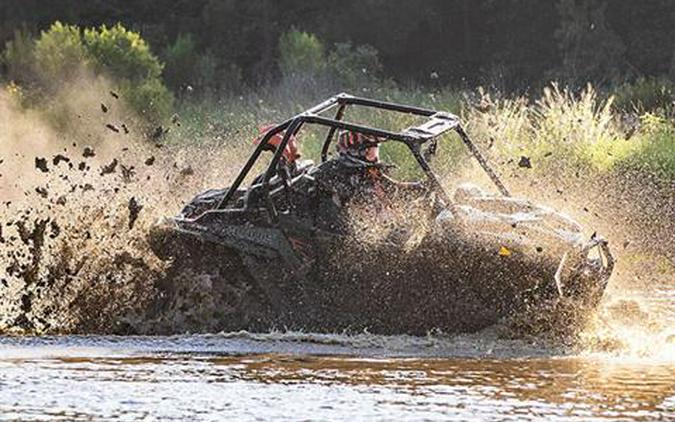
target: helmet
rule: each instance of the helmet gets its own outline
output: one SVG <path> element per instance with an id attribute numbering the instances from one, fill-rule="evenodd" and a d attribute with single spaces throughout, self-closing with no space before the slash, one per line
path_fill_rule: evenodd
<path id="1" fill-rule="evenodd" d="M 356 132 L 341 130 L 338 136 L 337 149 L 339 154 L 348 156 L 371 163 L 379 163 L 379 140 L 377 137 L 371 136 Z"/>
<path id="2" fill-rule="evenodd" d="M 295 136 L 291 136 L 282 154 L 282 158 L 286 161 L 287 164 L 292 164 L 301 156 L 298 151 L 297 140 Z M 282 141 L 286 131 L 281 131 L 272 136 L 268 141 L 266 147 L 267 148 L 272 151 L 276 151 Z M 259 131 L 259 135 L 254 141 L 254 145 L 259 145 L 266 134 L 277 126 L 276 124 L 269 124 L 260 127 Z"/>

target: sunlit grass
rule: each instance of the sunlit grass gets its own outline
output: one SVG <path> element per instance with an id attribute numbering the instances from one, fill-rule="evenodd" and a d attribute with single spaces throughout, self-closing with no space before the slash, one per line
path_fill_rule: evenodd
<path id="1" fill-rule="evenodd" d="M 622 161 L 622 165 L 634 168 L 641 168 L 659 176 L 671 180 L 675 180 L 675 127 L 672 120 L 670 121 L 662 117 L 648 113 L 641 116 L 641 129 L 634 141 L 635 146 L 631 150 L 631 154 L 628 154 Z"/>
<path id="2" fill-rule="evenodd" d="M 672 121 L 662 116 L 647 113 L 640 116 L 634 136 L 628 136 L 621 122 L 621 117 L 612 106 L 613 97 L 601 98 L 593 88 L 588 86 L 578 95 L 554 85 L 544 90 L 540 98 L 533 101 L 523 98 L 493 100 L 488 93 L 480 92 L 480 103 L 469 108 L 466 114 L 469 127 L 485 149 L 495 144 L 490 154 L 493 159 L 504 161 L 516 159 L 521 155 L 529 157 L 534 164 L 535 170 L 555 177 L 571 170 L 583 169 L 591 173 L 602 174 L 626 168 L 636 169 L 669 178 L 675 178 L 675 130 Z"/>
<path id="3" fill-rule="evenodd" d="M 636 120 L 637 129 L 628 137 L 618 111 L 613 106 L 613 98 L 600 96 L 590 85 L 578 94 L 552 83 L 538 98 L 518 97 L 504 97 L 480 90 L 474 95 L 465 95 L 457 91 L 446 90 L 432 93 L 417 89 L 383 88 L 368 95 L 376 98 L 452 112 L 461 116 L 470 135 L 492 162 L 500 164 L 517 162 L 522 155 L 531 159 L 534 172 L 546 177 L 557 177 L 581 170 L 590 174 L 602 175 L 629 168 L 671 179 L 675 179 L 675 131 L 672 120 L 660 115 L 646 113 Z M 181 124 L 170 136 L 173 142 L 211 142 L 236 149 L 239 157 L 245 157 L 252 149 L 252 142 L 263 124 L 280 122 L 325 99 L 307 94 L 303 97 L 296 95 L 287 99 L 278 92 L 273 91 L 244 97 L 234 96 L 216 100 L 184 101 L 179 110 Z M 372 126 L 399 131 L 420 122 L 416 117 L 353 106 L 344 119 Z M 456 136 L 445 136 L 439 143 L 439 153 L 434 162 L 437 171 L 443 175 L 461 167 L 467 156 L 466 148 Z M 390 143 L 381 148 L 382 161 L 397 165 L 394 175 L 405 178 L 413 178 L 419 175 L 416 162 L 405 145 Z M 300 134 L 303 157 L 318 160 L 326 129 L 305 130 Z"/>

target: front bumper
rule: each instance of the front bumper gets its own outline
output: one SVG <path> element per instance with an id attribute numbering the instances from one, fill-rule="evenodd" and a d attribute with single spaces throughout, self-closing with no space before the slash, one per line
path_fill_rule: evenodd
<path id="1" fill-rule="evenodd" d="M 615 261 L 606 240 L 601 237 L 595 236 L 577 251 L 569 251 L 563 255 L 554 276 L 556 287 L 560 297 L 599 300 L 606 287 L 615 265 Z"/>

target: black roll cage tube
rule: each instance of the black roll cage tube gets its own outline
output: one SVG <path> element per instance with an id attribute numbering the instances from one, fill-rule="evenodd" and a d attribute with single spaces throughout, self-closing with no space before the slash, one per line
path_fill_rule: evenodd
<path id="1" fill-rule="evenodd" d="M 278 222 L 278 213 L 270 195 L 270 180 L 275 173 L 279 162 L 289 141 L 301 128 L 306 123 L 323 125 L 330 128 L 321 150 L 321 161 L 326 162 L 331 142 L 337 129 L 342 129 L 402 142 L 406 144 L 433 186 L 446 204 L 452 208 L 452 204 L 436 175 L 421 153 L 421 145 L 450 130 L 454 130 L 462 140 L 501 193 L 505 196 L 510 196 L 508 191 L 459 123 L 459 118 L 450 114 L 428 109 L 356 97 L 343 93 L 337 95 L 298 115 L 276 126 L 267 132 L 245 164 L 225 195 L 214 210 L 223 210 L 235 194 L 272 137 L 285 130 L 282 141 L 276 148 L 273 157 L 264 174 L 261 184 L 262 195 L 265 199 L 265 205 L 273 223 Z M 439 116 L 452 123 L 438 133 L 426 133 L 418 128 L 412 128 L 400 133 L 342 121 L 346 108 L 351 105 L 355 105 L 375 108 L 427 117 Z M 333 119 L 318 115 L 337 106 L 338 109 Z"/>

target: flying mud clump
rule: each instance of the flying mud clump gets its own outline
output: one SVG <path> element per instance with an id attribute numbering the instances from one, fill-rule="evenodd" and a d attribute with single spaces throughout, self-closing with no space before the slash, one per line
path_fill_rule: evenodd
<path id="1" fill-rule="evenodd" d="M 54 157 L 53 166 L 49 169 L 45 158 L 35 158 L 36 170 L 44 174 L 41 185 L 32 190 L 27 187 L 23 197 L 6 204 L 2 212 L 1 272 L 2 282 L 0 301 L 0 330 L 22 332 L 68 332 L 115 331 L 127 313 L 142 306 L 153 295 L 153 281 L 161 271 L 161 266 L 144 247 L 143 232 L 137 221 L 145 221 L 142 217 L 143 206 L 134 195 L 135 186 L 111 171 L 94 172 L 93 149 L 88 147 L 84 152 L 84 165 L 76 167 L 65 165 L 72 161 L 67 152 Z"/>

